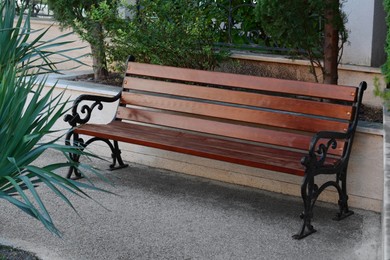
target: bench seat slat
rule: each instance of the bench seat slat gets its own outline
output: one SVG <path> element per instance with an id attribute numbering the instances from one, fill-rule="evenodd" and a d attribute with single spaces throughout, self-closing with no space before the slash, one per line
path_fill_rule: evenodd
<path id="1" fill-rule="evenodd" d="M 295 152 L 268 147 L 264 147 L 256 145 L 231 141 L 210 137 L 196 135 L 186 132 L 181 132 L 147 126 L 126 123 L 118 121 L 113 121 L 112 123 L 105 125 L 90 124 L 81 126 L 75 130 L 77 133 L 89 135 L 146 146 L 183 153 L 214 159 L 256 167 L 260 167 L 270 170 L 279 171 L 302 176 L 304 173 L 304 169 L 300 163 L 300 159 L 306 154 L 303 152 Z M 329 164 L 337 163 L 337 159 L 328 159 Z M 218 146 L 212 145 L 218 143 Z"/>
<path id="2" fill-rule="evenodd" d="M 349 105 L 345 105 L 294 98 L 283 97 L 225 89 L 198 86 L 139 78 L 126 77 L 123 85 L 124 89 L 140 91 L 146 92 L 146 95 L 160 94 L 171 95 L 196 99 L 208 100 L 242 105 L 288 111 L 290 112 L 303 113 L 319 116 L 327 117 L 350 120 L 352 113 L 352 107 Z M 123 92 L 124 103 L 133 101 L 125 99 L 132 94 Z"/>
<path id="3" fill-rule="evenodd" d="M 311 132 L 317 132 L 321 130 L 346 132 L 348 125 L 347 123 L 326 120 L 317 118 L 313 118 L 284 114 L 277 114 L 266 111 L 257 111 L 238 108 L 231 109 L 227 108 L 221 109 L 215 109 L 215 105 L 198 103 L 198 106 L 192 105 L 184 105 L 180 107 L 183 112 L 193 113 L 196 108 L 195 114 L 214 117 L 213 121 L 206 118 L 195 118 L 188 114 L 184 115 L 176 114 L 171 114 L 165 111 L 160 112 L 130 107 L 118 107 L 117 114 L 117 118 L 148 123 L 180 128 L 203 132 L 212 127 L 219 128 L 220 122 L 215 121 L 215 118 L 228 119 L 252 123 L 258 123 L 264 125 Z M 175 101 L 174 106 L 176 109 L 180 102 Z M 227 123 L 223 127 L 229 127 Z M 165 104 L 169 105 L 169 102 Z M 257 130 L 257 128 L 252 129 Z"/>
<path id="4" fill-rule="evenodd" d="M 353 87 L 334 85 L 330 85 L 315 83 L 267 78 L 219 72 L 215 72 L 195 70 L 165 66 L 146 64 L 132 62 L 128 64 L 127 73 L 133 75 L 154 77 L 158 78 L 185 81 L 189 81 L 208 84 L 213 84 L 225 86 L 244 88 L 282 93 L 286 93 L 328 99 L 348 101 L 356 101 L 357 89 Z M 333 94 L 337 92 L 337 96 Z"/>

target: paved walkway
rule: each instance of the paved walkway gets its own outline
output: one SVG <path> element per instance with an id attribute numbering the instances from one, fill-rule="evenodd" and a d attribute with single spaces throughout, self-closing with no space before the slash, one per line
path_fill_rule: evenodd
<path id="1" fill-rule="evenodd" d="M 15 207 L 4 201 L 0 205 L 0 243 L 10 244 L 37 253 L 40 258 L 49 260 L 62 259 L 92 260 L 107 259 L 283 259 L 381 259 L 381 214 L 368 211 L 356 210 L 354 215 L 340 222 L 331 220 L 337 209 L 336 205 L 319 203 L 315 209 L 314 225 L 318 232 L 301 241 L 292 240 L 291 236 L 298 231 L 301 223 L 298 216 L 302 209 L 302 201 L 298 198 L 223 183 L 134 164 L 128 168 L 105 173 L 111 180 L 113 186 L 96 179 L 92 179 L 97 186 L 107 189 L 118 195 L 111 195 L 99 192 L 88 192 L 99 203 L 74 196 L 70 196 L 80 216 L 76 214 L 44 187 L 39 188 L 57 226 L 64 233 L 61 239 L 51 234 L 38 222 L 27 216 Z M 62 162 L 65 158 L 54 152 L 48 152 L 37 163 L 42 165 L 52 162 Z M 100 169 L 107 168 L 107 162 L 93 162 Z M 67 124 L 59 123 L 58 128 L 68 128 Z M 72 85 L 59 83 L 59 86 L 64 85 L 72 89 Z M 101 94 L 108 89 L 102 86 Z M 108 93 L 118 91 L 112 88 Z"/>
<path id="2" fill-rule="evenodd" d="M 7 243 L 36 253 L 43 259 L 87 259 L 230 259 L 381 259 L 381 237 L 380 214 L 356 209 L 354 215 L 340 222 L 330 220 L 336 211 L 336 205 L 320 203 L 316 206 L 314 224 L 318 232 L 303 240 L 297 241 L 290 238 L 300 227 L 299 213 L 303 204 L 298 198 L 237 186 L 138 165 L 131 165 L 131 167 L 112 172 L 105 172 L 114 186 L 111 186 L 97 179 L 93 179 L 96 184 L 117 194 L 113 195 L 97 192 L 88 192 L 101 206 L 94 201 L 71 196 L 72 200 L 80 215 L 76 214 L 44 187 L 39 188 L 58 227 L 63 233 L 63 238 L 58 238 L 46 231 L 41 224 L 27 216 L 15 207 L 4 202 L 0 204 L 0 243 Z M 38 164 L 63 161 L 62 156 L 53 151 L 40 158 Z M 96 166 L 102 169 L 107 167 L 107 162 L 93 162 Z"/>

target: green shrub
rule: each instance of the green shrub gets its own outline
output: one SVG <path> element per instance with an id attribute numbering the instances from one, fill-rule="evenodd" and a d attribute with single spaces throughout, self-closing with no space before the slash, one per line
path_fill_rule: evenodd
<path id="1" fill-rule="evenodd" d="M 257 46 L 260 47 L 269 46 L 268 38 L 265 34 L 260 23 L 255 18 L 255 5 L 253 0 L 214 0 L 218 8 L 218 13 L 213 15 L 213 21 L 220 25 L 218 32 L 219 34 L 218 43 L 228 44 L 229 48 L 240 50 L 244 50 L 248 47 L 253 47 Z"/>
<path id="2" fill-rule="evenodd" d="M 93 61 L 94 78 L 97 80 L 104 79 L 108 76 L 107 59 L 106 40 L 108 32 L 107 30 L 109 26 L 117 21 L 117 12 L 120 0 L 47 0 L 49 8 L 53 13 L 56 20 L 59 21 L 60 25 L 66 28 L 72 28 L 73 31 L 79 35 L 81 39 L 89 43 L 91 49 L 92 63 Z"/>
<path id="3" fill-rule="evenodd" d="M 300 56 L 309 59 L 312 65 L 311 71 L 314 75 L 317 82 L 321 76 L 324 76 L 324 81 L 337 79 L 337 66 L 339 61 L 343 44 L 347 41 L 348 35 L 345 25 L 346 21 L 346 15 L 341 11 L 340 7 L 344 1 L 342 0 L 332 0 L 328 1 L 320 0 L 311 0 L 307 1 L 299 0 L 292 0 L 288 1 L 282 0 L 258 0 L 256 8 L 256 19 L 261 22 L 262 26 L 265 31 L 277 45 L 291 49 L 291 54 Z M 325 47 L 326 34 L 337 37 L 336 41 L 337 45 L 330 44 Z M 331 72 L 326 64 L 330 59 L 333 61 L 332 66 L 336 67 L 336 70 L 332 70 L 336 75 L 329 75 Z M 322 75 L 316 74 L 315 67 L 321 68 Z M 333 14 L 331 19 L 326 19 L 329 13 Z M 336 50 L 336 55 L 333 54 L 333 50 Z M 326 27 L 327 23 L 332 26 Z M 335 29 L 336 33 L 332 33 Z"/>
<path id="4" fill-rule="evenodd" d="M 384 76 L 385 82 L 388 86 L 390 82 L 390 31 L 388 28 L 387 33 L 385 51 L 387 55 L 386 61 L 384 65 L 382 67 L 382 73 Z M 390 105 L 390 93 L 386 87 L 382 87 L 378 78 L 374 78 L 374 94 L 379 97 L 382 98 L 387 106 L 388 108 Z M 387 27 L 390 28 L 390 0 L 384 0 L 383 4 L 386 12 L 387 13 L 386 20 Z"/>
<path id="5" fill-rule="evenodd" d="M 386 42 L 385 51 L 387 55 L 387 58 L 385 63 L 382 67 L 382 71 L 385 77 L 385 79 L 386 83 L 390 83 L 390 32 L 388 29 L 387 33 Z M 386 19 L 386 23 L 388 28 L 390 28 L 390 0 L 384 0 L 384 8 L 387 14 Z"/>
<path id="6" fill-rule="evenodd" d="M 137 61 L 142 62 L 200 69 L 213 69 L 226 54 L 224 51 L 215 51 L 213 46 L 219 36 L 217 34 L 219 27 L 213 22 L 212 17 L 218 15 L 219 9 L 213 4 L 197 4 L 198 1 L 188 0 L 175 0 L 169 1 L 158 0 L 154 1 L 141 1 L 141 6 L 129 6 L 129 12 L 133 14 L 133 17 L 123 21 L 115 30 L 111 38 L 112 45 L 109 50 L 110 52 L 111 61 L 124 62 L 128 55 L 133 55 Z"/>

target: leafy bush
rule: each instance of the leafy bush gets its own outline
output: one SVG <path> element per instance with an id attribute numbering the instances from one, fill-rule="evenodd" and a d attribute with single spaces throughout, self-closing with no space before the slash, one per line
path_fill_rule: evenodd
<path id="1" fill-rule="evenodd" d="M 385 51 L 387 55 L 387 58 L 385 63 L 382 67 L 382 71 L 385 77 L 386 82 L 389 83 L 390 83 L 390 30 L 388 30 L 387 33 L 386 42 Z M 384 0 L 384 8 L 387 14 L 386 21 L 388 28 L 390 28 L 390 0 Z"/>
<path id="2" fill-rule="evenodd" d="M 382 67 L 382 74 L 384 75 L 384 79 L 386 84 L 389 85 L 390 81 L 390 31 L 388 28 L 387 33 L 385 51 L 387 55 L 386 61 L 384 65 Z M 374 94 L 379 97 L 383 99 L 388 108 L 390 107 L 390 93 L 387 88 L 382 87 L 378 78 L 374 78 Z M 387 27 L 390 28 L 390 0 L 384 0 L 383 4 L 385 10 L 387 14 L 386 19 Z"/>
<path id="3" fill-rule="evenodd" d="M 71 28 L 84 40 L 90 44 L 92 60 L 93 64 L 94 76 L 96 80 L 105 78 L 108 76 L 106 52 L 107 54 L 106 46 L 107 28 L 117 21 L 117 11 L 120 0 L 47 0 L 48 4 L 51 11 L 53 11 L 55 19 L 60 22 L 61 26 Z"/>
<path id="4" fill-rule="evenodd" d="M 218 43 L 226 44 L 233 49 L 244 49 L 248 47 L 253 47 L 257 46 L 260 47 L 268 46 L 268 38 L 265 34 L 260 23 L 255 18 L 255 0 L 214 0 L 219 10 L 217 14 L 212 17 L 216 24 L 219 24 L 219 34 Z"/>
<path id="5" fill-rule="evenodd" d="M 331 81 L 336 80 L 333 84 L 337 82 L 337 67 L 339 59 L 338 55 L 343 53 L 339 51 L 347 40 L 348 34 L 345 27 L 346 19 L 346 15 L 341 11 L 340 6 L 344 1 L 342 0 L 331 0 L 327 1 L 319 0 L 309 0 L 311 1 L 295 0 L 288 1 L 280 0 L 259 0 L 256 7 L 256 19 L 260 22 L 267 35 L 278 45 L 292 50 L 292 54 L 302 56 L 309 59 L 312 64 L 312 72 L 318 82 L 320 77 L 316 74 L 315 66 L 321 69 L 325 81 Z M 327 64 L 331 60 L 336 69 L 329 73 Z M 336 37 L 332 44 L 325 46 L 328 37 Z M 336 71 L 336 75 L 330 75 L 328 74 Z M 335 54 L 332 52 L 336 50 Z"/>
<path id="6" fill-rule="evenodd" d="M 212 16 L 218 16 L 219 9 L 212 2 L 202 1 L 204 4 L 197 4 L 198 1 L 188 0 L 175 0 L 169 1 L 157 0 L 155 1 L 141 1 L 141 6 L 128 6 L 129 11 L 133 16 L 124 20 L 113 32 L 112 39 L 112 47 L 110 47 L 110 56 L 112 61 L 121 62 L 125 62 L 127 55 L 133 55 L 137 61 L 158 64 L 200 69 L 211 69 L 215 67 L 222 58 L 226 56 L 226 53 L 221 51 L 216 52 L 213 47 L 218 37 L 217 32 L 219 28 L 212 20 Z"/>
<path id="7" fill-rule="evenodd" d="M 42 138 L 53 132 L 51 129 L 55 122 L 64 115 L 66 103 L 63 99 L 63 94 L 53 96 L 54 87 L 45 92 L 45 79 L 40 79 L 39 73 L 56 71 L 55 64 L 50 62 L 49 57 L 56 53 L 45 50 L 45 47 L 63 46 L 66 42 L 48 44 L 39 40 L 45 33 L 40 34 L 36 40 L 30 40 L 31 32 L 29 22 L 30 16 L 26 16 L 24 24 L 20 16 L 14 26 L 15 12 L 15 1 L 0 0 L 0 13 L 3 14 L 0 20 L 0 149 L 0 198 L 4 199 L 16 206 L 24 212 L 42 222 L 47 229 L 56 234 L 60 234 L 53 222 L 36 187 L 38 183 L 46 185 L 55 194 L 73 208 L 71 203 L 62 191 L 67 191 L 84 196 L 88 196 L 81 188 L 87 188 L 98 189 L 93 186 L 65 179 L 54 172 L 58 169 L 71 166 L 89 169 L 89 166 L 76 164 L 71 162 L 53 164 L 40 167 L 34 166 L 34 161 L 50 148 L 59 151 L 68 159 L 68 152 L 79 154 L 82 153 L 78 149 L 63 145 L 56 144 L 57 139 L 47 141 Z"/>

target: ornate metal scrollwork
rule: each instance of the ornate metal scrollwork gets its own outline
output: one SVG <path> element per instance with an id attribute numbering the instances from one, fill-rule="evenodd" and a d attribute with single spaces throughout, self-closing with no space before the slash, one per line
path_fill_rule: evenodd
<path id="1" fill-rule="evenodd" d="M 323 166 L 325 161 L 327 157 L 328 152 L 330 148 L 334 150 L 335 149 L 337 148 L 337 141 L 333 138 L 329 140 L 326 145 L 322 143 L 322 144 L 319 145 L 317 151 L 316 149 L 317 161 L 316 166 L 319 167 Z"/>
<path id="2" fill-rule="evenodd" d="M 317 148 L 316 147 L 316 143 L 317 145 L 319 139 L 312 143 L 312 148 L 307 156 L 304 156 L 301 160 L 301 164 L 305 166 L 307 168 L 314 169 L 318 169 L 324 166 L 324 164 L 328 156 L 329 150 L 332 149 L 336 149 L 338 145 L 337 140 L 334 138 L 330 138 L 326 144 L 323 143 L 319 144 Z"/>
<path id="3" fill-rule="evenodd" d="M 103 108 L 103 103 L 101 102 L 113 102 L 119 99 L 120 94 L 117 95 L 113 97 L 105 97 L 89 95 L 83 95 L 76 99 L 73 105 L 72 109 L 72 113 L 70 114 L 65 115 L 64 120 L 66 122 L 67 122 L 73 127 L 77 126 L 77 124 L 83 124 L 87 123 L 90 119 L 93 111 L 96 108 L 100 110 L 104 109 Z M 80 107 L 79 107 L 81 102 L 83 102 L 84 101 L 93 101 L 93 103 L 89 105 L 85 104 Z"/>

